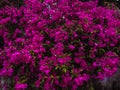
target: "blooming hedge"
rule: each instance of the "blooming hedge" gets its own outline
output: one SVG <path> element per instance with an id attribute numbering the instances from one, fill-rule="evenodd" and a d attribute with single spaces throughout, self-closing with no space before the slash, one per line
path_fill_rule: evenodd
<path id="1" fill-rule="evenodd" d="M 24 0 L 24 4 L 18 8 L 13 6 L 5 6 L 0 9 L 0 41 L 1 39 L 0 46 L 0 77 L 4 77 L 4 80 L 10 79 L 9 85 L 6 80 L 4 84 L 5 85 L 1 84 L 5 89 L 10 90 L 75 90 L 79 89 L 84 86 L 93 79 L 103 80 L 104 78 L 112 76 L 117 70 L 118 65 L 120 58 L 120 16 L 119 12 L 115 9 L 114 5 L 109 7 L 101 7 L 97 5 L 97 1 L 82 2 L 81 0 Z"/>

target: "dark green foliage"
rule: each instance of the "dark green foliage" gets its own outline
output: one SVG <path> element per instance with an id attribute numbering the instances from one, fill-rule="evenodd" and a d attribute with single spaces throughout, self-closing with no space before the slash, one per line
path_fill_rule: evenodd
<path id="1" fill-rule="evenodd" d="M 7 5 L 10 6 L 14 6 L 18 8 L 23 5 L 24 5 L 24 0 L 0 0 L 0 8 L 1 8 Z"/>

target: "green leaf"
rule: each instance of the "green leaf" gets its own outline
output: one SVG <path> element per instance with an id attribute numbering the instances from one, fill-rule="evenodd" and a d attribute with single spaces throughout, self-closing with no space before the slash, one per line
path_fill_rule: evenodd
<path id="1" fill-rule="evenodd" d="M 55 70 L 59 69 L 59 66 L 57 66 L 56 65 Z"/>
<path id="2" fill-rule="evenodd" d="M 63 68 L 62 70 L 65 74 L 67 72 L 67 68 Z"/>

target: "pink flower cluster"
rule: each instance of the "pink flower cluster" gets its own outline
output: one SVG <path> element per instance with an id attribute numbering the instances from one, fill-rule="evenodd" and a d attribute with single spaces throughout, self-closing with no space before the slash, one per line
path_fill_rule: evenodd
<path id="1" fill-rule="evenodd" d="M 60 90 L 64 89 L 69 90 L 76 90 L 88 82 L 92 79 L 103 79 L 111 76 L 116 72 L 118 64 L 120 59 L 119 54 L 120 56 L 120 17 L 118 11 L 112 5 L 112 8 L 108 7 L 103 7 L 97 6 L 97 1 L 83 2 L 79 0 L 24 0 L 24 5 L 18 8 L 11 6 L 6 6 L 0 9 L 0 38 L 2 42 L 0 45 L 0 77 L 11 78 L 11 83 L 7 86 L 8 90 L 12 89 L 17 90 Z"/>

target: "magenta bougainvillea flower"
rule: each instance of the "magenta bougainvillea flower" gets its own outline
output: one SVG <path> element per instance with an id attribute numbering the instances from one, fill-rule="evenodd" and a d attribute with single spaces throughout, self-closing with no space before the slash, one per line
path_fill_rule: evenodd
<path id="1" fill-rule="evenodd" d="M 84 86 L 93 79 L 103 80 L 104 78 L 112 76 L 117 70 L 118 64 L 120 60 L 120 18 L 119 13 L 116 9 L 114 5 L 107 7 L 101 7 L 97 5 L 97 0 L 92 0 L 88 2 L 82 2 L 82 0 L 23 0 L 24 4 L 19 8 L 12 6 L 5 6 L 0 9 L 0 77 L 3 77 L 5 79 L 10 79 L 9 83 L 5 82 L 5 86 L 10 90 L 54 90 L 75 90 L 79 89 Z"/>

